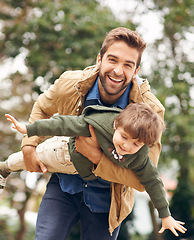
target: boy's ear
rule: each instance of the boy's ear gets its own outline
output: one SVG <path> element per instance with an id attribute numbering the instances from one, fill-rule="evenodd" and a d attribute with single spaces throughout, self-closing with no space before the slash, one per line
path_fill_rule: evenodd
<path id="1" fill-rule="evenodd" d="M 114 130 L 116 130 L 116 126 L 115 119 L 113 125 Z"/>

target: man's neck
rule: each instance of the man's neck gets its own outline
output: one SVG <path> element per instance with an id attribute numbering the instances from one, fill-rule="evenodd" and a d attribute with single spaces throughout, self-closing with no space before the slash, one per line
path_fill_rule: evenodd
<path id="1" fill-rule="evenodd" d="M 100 97 L 100 101 L 105 105 L 108 106 L 108 105 L 110 106 L 116 103 L 118 100 L 123 94 L 124 93 L 128 86 L 127 86 L 118 93 L 116 94 L 112 94 L 112 95 L 107 93 L 102 85 L 100 81 L 98 81 L 98 85 Z"/>
<path id="2" fill-rule="evenodd" d="M 107 106 L 111 106 L 111 105 L 115 104 L 122 95 L 123 93 L 126 89 L 123 90 L 123 91 L 116 95 L 109 95 L 106 93 L 104 94 L 100 91 L 99 90 L 100 94 L 100 100 L 103 104 L 103 105 Z"/>
<path id="3" fill-rule="evenodd" d="M 102 102 L 103 106 L 110 107 L 115 103 L 111 103 L 103 102 L 101 99 L 101 104 Z"/>

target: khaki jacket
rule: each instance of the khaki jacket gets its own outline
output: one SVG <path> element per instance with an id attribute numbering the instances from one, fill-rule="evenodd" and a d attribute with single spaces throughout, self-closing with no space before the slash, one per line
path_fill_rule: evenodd
<path id="1" fill-rule="evenodd" d="M 47 90 L 42 94 L 38 98 L 34 105 L 28 122 L 31 123 L 39 119 L 44 119 L 52 117 L 56 112 L 60 115 L 80 115 L 83 109 L 85 96 L 92 86 L 98 75 L 99 69 L 95 66 L 91 66 L 82 71 L 81 70 L 75 71 L 68 71 L 62 74 L 58 80 Z M 93 171 L 95 175 L 111 182 L 111 203 L 109 217 L 109 230 L 111 234 L 129 214 L 132 210 L 134 202 L 134 188 L 140 191 L 144 191 L 144 187 L 140 183 L 136 176 L 131 170 L 119 167 L 111 161 L 103 154 L 102 158 L 97 166 Z M 146 102 L 163 120 L 164 114 L 164 108 L 159 101 L 150 91 L 150 87 L 147 80 L 144 80 L 140 87 L 135 77 L 132 81 L 133 85 L 130 93 L 129 100 L 130 103 L 138 102 Z M 161 148 L 161 144 L 158 142 L 150 150 L 149 157 L 157 167 L 157 165 Z M 28 145 L 36 146 L 45 139 L 36 136 L 28 138 L 26 135 L 22 142 L 22 147 Z"/>

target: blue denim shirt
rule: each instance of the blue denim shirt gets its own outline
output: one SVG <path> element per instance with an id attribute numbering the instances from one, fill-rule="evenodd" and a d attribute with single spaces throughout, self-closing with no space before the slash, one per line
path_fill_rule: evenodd
<path id="1" fill-rule="evenodd" d="M 110 186 L 110 182 L 104 180 L 99 178 L 99 179 L 91 181 L 86 181 L 81 178 L 78 174 L 76 175 L 71 175 L 67 174 L 57 173 L 62 191 L 72 194 L 78 193 L 83 191 L 84 201 L 85 203 L 89 208 L 92 212 L 109 212 L 111 199 Z M 98 77 L 96 81 L 88 93 L 85 100 L 84 107 L 88 106 L 89 105 L 102 105 L 101 101 L 100 100 L 100 96 L 98 86 Z M 112 107 L 119 107 L 123 109 L 128 105 L 128 104 L 129 95 L 131 87 L 131 83 L 127 88 L 126 90 L 123 94 Z"/>

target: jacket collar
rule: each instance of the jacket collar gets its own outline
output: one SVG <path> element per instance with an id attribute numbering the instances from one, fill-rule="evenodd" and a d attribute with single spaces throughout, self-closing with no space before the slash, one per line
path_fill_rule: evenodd
<path id="1" fill-rule="evenodd" d="M 81 81 L 79 81 L 76 85 L 76 87 L 80 94 L 81 94 L 83 98 L 91 88 L 93 85 L 99 73 L 99 67 L 95 65 L 93 66 L 87 67 L 87 68 L 83 70 Z M 146 80 L 142 80 L 143 82 L 140 86 L 136 77 L 132 79 L 132 85 L 129 96 L 129 102 L 144 102 L 143 98 L 143 94 L 148 91 L 150 91 L 150 87 L 148 81 Z"/>
<path id="2" fill-rule="evenodd" d="M 144 102 L 143 95 L 145 92 L 150 91 L 150 87 L 148 82 L 147 80 L 143 80 L 143 82 L 140 86 L 137 79 L 138 78 L 133 78 L 132 81 L 132 86 L 129 97 L 129 101 L 140 103 L 138 102 Z"/>
<path id="3" fill-rule="evenodd" d="M 94 65 L 95 66 L 91 66 L 83 70 L 82 77 L 81 76 L 81 81 L 79 81 L 76 85 L 76 87 L 83 97 L 84 96 L 85 96 L 89 90 L 90 90 L 94 83 L 98 75 L 99 71 L 99 67 L 98 67 Z"/>

